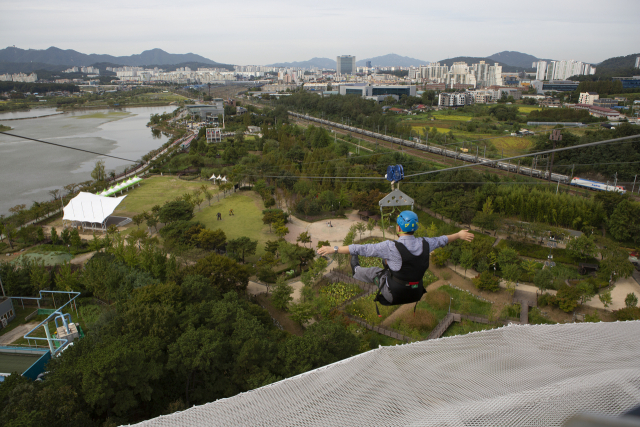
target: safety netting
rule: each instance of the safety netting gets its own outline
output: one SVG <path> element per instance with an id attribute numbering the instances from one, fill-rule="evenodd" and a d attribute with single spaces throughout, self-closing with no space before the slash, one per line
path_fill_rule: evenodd
<path id="1" fill-rule="evenodd" d="M 382 347 L 336 363 L 238 395 L 137 424 L 145 427 L 202 426 L 560 426 L 575 414 L 584 413 L 618 416 L 640 403 L 640 321 L 630 322 L 508 326 L 492 330 L 390 347 Z"/>

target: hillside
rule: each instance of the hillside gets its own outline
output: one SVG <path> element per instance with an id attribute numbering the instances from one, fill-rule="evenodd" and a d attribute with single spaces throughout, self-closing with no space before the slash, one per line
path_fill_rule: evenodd
<path id="1" fill-rule="evenodd" d="M 399 55 L 391 53 L 386 55 L 360 60 L 356 62 L 357 66 L 362 67 L 366 66 L 366 61 L 371 61 L 372 66 L 379 66 L 386 67 L 393 66 L 408 67 L 412 66 L 416 67 L 420 65 L 424 65 L 430 63 L 427 61 Z"/>
<path id="2" fill-rule="evenodd" d="M 609 58 L 597 65 L 595 76 L 599 78 L 605 78 L 617 76 L 618 77 L 640 75 L 640 69 L 634 68 L 635 62 L 640 53 L 631 54 L 631 55 Z"/>
<path id="3" fill-rule="evenodd" d="M 33 62 L 65 66 L 85 66 L 103 62 L 131 66 L 146 66 L 154 64 L 165 65 L 170 65 L 188 62 L 196 62 L 206 64 L 210 66 L 228 67 L 228 65 L 217 63 L 209 59 L 193 53 L 181 54 L 171 54 L 159 49 L 146 50 L 141 53 L 128 56 L 115 56 L 103 54 L 84 54 L 71 49 L 63 50 L 56 47 L 51 47 L 45 50 L 30 49 L 26 50 L 13 47 L 8 47 L 0 51 L 0 62 L 21 63 L 29 63 Z"/>
<path id="4" fill-rule="evenodd" d="M 512 66 L 502 62 L 496 61 L 493 59 L 485 57 L 467 57 L 464 56 L 460 57 L 450 58 L 443 60 L 439 61 L 441 65 L 445 65 L 450 66 L 455 62 L 466 62 L 469 66 L 480 61 L 484 61 L 492 65 L 497 62 L 503 67 L 502 70 L 504 72 L 518 72 L 525 71 L 530 72 L 534 71 L 530 63 L 528 67 L 520 67 Z"/>
<path id="5" fill-rule="evenodd" d="M 515 51 L 504 51 L 492 55 L 487 57 L 494 61 L 509 65 L 509 66 L 527 68 L 531 68 L 532 64 L 533 63 L 541 60 L 550 61 L 549 59 L 541 59 L 531 55 Z"/>
<path id="6" fill-rule="evenodd" d="M 316 67 L 322 69 L 336 69 L 336 61 L 332 59 L 326 58 L 321 58 L 315 57 L 309 60 L 305 61 L 283 62 L 266 65 L 271 67 L 294 68 L 307 68 Z"/>

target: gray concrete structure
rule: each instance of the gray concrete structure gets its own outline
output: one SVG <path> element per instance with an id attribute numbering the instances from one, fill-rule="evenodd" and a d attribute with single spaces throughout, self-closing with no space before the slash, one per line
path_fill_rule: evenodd
<path id="1" fill-rule="evenodd" d="M 0 326 L 4 328 L 8 323 L 16 317 L 14 307 L 11 298 L 4 300 L 0 305 Z"/>

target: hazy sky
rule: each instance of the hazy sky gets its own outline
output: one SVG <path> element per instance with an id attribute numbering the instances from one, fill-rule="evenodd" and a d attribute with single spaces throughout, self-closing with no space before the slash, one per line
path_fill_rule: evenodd
<path id="1" fill-rule="evenodd" d="M 349 54 L 361 59 L 392 53 L 432 61 L 458 56 L 486 56 L 505 50 L 515 50 L 542 58 L 573 59 L 596 63 L 608 58 L 640 52 L 640 0 L 539 0 L 534 2 L 461 0 L 420 1 L 342 0 L 304 1 L 281 0 L 264 1 L 250 0 L 239 1 L 111 0 L 102 2 L 67 0 L 41 0 L 17 1 L 1 0 L 0 5 L 0 33 L 2 48 L 12 45 L 25 49 L 45 49 L 51 46 L 87 53 L 111 54 L 116 56 L 136 54 L 148 49 L 159 48 L 171 53 L 196 53 L 218 62 L 238 64 L 262 64 L 305 60 L 315 57 L 334 58 L 338 55 Z"/>

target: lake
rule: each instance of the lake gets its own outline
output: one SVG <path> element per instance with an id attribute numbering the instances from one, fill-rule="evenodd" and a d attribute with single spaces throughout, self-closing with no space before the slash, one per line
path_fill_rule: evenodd
<path id="1" fill-rule="evenodd" d="M 27 112 L 0 113 L 0 123 L 13 128 L 9 133 L 119 157 L 135 161 L 165 143 L 169 138 L 164 135 L 154 136 L 147 124 L 151 114 L 174 111 L 175 106 L 157 107 L 135 107 L 116 110 L 97 110 L 75 111 L 49 117 L 32 118 L 24 120 L 6 120 L 55 114 L 55 109 L 34 109 Z M 50 200 L 49 190 L 62 189 L 67 184 L 88 181 L 97 160 L 104 160 L 106 170 L 119 172 L 134 163 L 35 142 L 0 134 L 0 214 L 8 214 L 10 207 L 20 204 L 31 206 L 34 201 Z"/>

